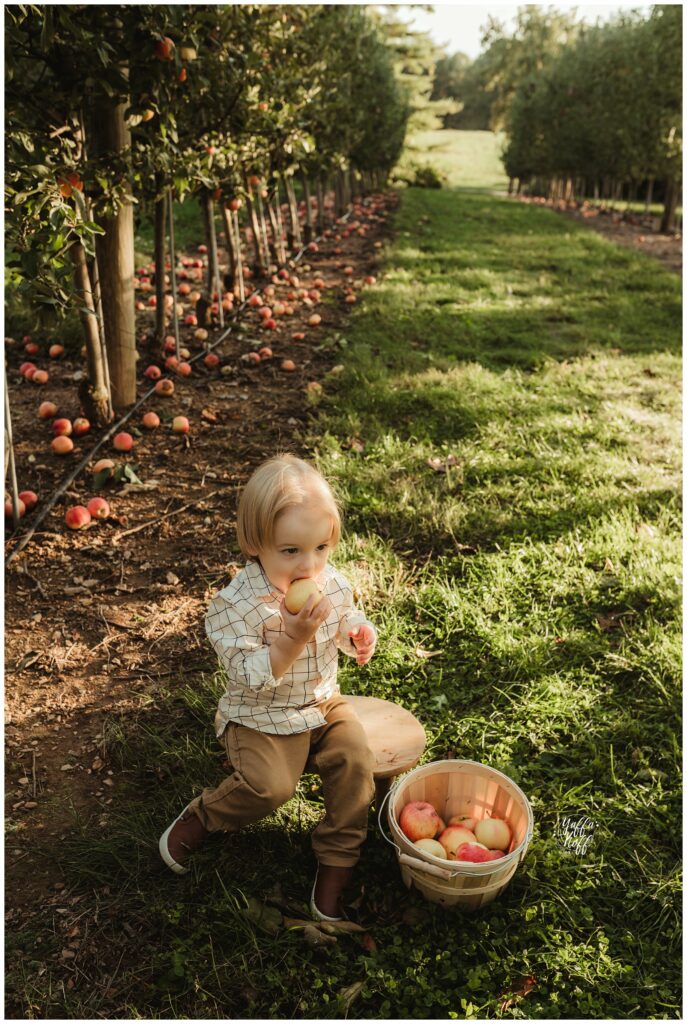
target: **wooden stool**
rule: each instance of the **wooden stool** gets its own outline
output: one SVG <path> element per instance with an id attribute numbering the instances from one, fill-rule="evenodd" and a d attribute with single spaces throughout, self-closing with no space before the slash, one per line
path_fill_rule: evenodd
<path id="1" fill-rule="evenodd" d="M 364 728 L 368 743 L 376 758 L 376 766 L 374 770 L 375 790 L 375 806 L 378 811 L 384 798 L 389 791 L 393 778 L 415 766 L 423 753 L 426 743 L 424 728 L 411 712 L 393 702 L 368 696 L 346 695 L 346 699 L 351 703 Z"/>

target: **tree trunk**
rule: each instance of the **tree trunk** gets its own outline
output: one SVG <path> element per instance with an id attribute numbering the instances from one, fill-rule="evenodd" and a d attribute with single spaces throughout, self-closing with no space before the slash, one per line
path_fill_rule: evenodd
<path id="1" fill-rule="evenodd" d="M 265 219 L 263 201 L 261 193 L 263 188 L 259 185 L 256 189 L 256 201 L 259 226 L 260 226 L 261 238 L 268 264 L 269 271 L 269 256 L 272 255 L 275 260 L 277 259 L 273 248 L 269 244 Z"/>
<path id="2" fill-rule="evenodd" d="M 246 193 L 246 205 L 253 237 L 253 242 L 255 251 L 257 271 L 259 275 L 263 275 L 266 271 L 268 259 L 263 259 L 262 247 L 260 235 L 260 230 L 256 211 L 246 173 L 244 169 L 244 181 Z"/>
<path id="3" fill-rule="evenodd" d="M 234 295 L 237 295 L 237 261 L 235 249 L 235 244 L 231 212 L 230 208 L 223 202 L 222 210 L 225 238 L 229 264 L 229 276 L 231 283 L 231 289 Z"/>
<path id="4" fill-rule="evenodd" d="M 214 204 L 211 193 L 205 189 L 200 196 L 200 201 L 202 212 L 204 228 L 204 236 L 207 249 L 208 262 L 206 287 L 209 301 L 212 303 L 213 299 L 213 293 L 216 287 L 217 269 L 212 244 L 212 231 L 211 220 L 214 215 Z"/>
<path id="5" fill-rule="evenodd" d="M 600 196 L 600 191 L 598 178 L 594 180 L 593 195 L 594 201 L 598 203 Z"/>
<path id="6" fill-rule="evenodd" d="M 102 277 L 101 286 L 105 333 L 108 340 L 108 356 L 113 406 L 121 410 L 136 401 L 136 355 L 134 276 L 134 227 L 133 204 L 126 200 L 112 215 L 102 215 L 97 219 L 106 233 L 96 236 L 96 249 Z M 131 152 L 131 135 L 124 119 L 124 112 L 130 104 L 128 99 L 116 105 L 105 102 L 94 112 L 94 140 L 98 156 L 118 163 L 125 151 Z M 95 394 L 99 389 L 92 380 Z"/>
<path id="7" fill-rule="evenodd" d="M 232 211 L 231 216 L 235 242 L 236 267 L 239 293 L 238 296 L 241 303 L 245 302 L 245 290 L 243 274 L 243 261 L 241 245 L 241 240 L 239 220 L 237 211 Z"/>
<path id="8" fill-rule="evenodd" d="M 214 296 L 217 295 L 217 314 L 219 319 L 220 327 L 224 328 L 224 312 L 222 304 L 222 287 L 216 233 L 214 198 L 209 193 L 208 198 L 209 250 L 210 257 L 209 262 L 213 267 L 214 273 L 209 293 L 211 306 L 214 302 Z"/>
<path id="9" fill-rule="evenodd" d="M 675 217 L 680 191 L 679 187 L 675 180 L 671 177 L 667 182 L 663 211 L 659 231 L 662 233 L 669 233 L 675 231 Z"/>
<path id="10" fill-rule="evenodd" d="M 317 231 L 320 236 L 325 231 L 324 213 L 324 191 L 322 177 L 319 173 L 316 180 L 317 208 Z"/>
<path id="11" fill-rule="evenodd" d="M 648 179 L 646 195 L 645 202 L 645 210 L 648 214 L 652 203 L 653 197 L 654 178 L 653 176 Z"/>
<path id="12" fill-rule="evenodd" d="M 310 243 L 313 239 L 312 209 L 311 202 L 311 194 L 309 181 L 306 174 L 302 172 L 301 179 L 303 188 L 305 203 L 305 213 L 304 240 L 306 244 Z"/>
<path id="13" fill-rule="evenodd" d="M 94 426 L 101 427 L 111 421 L 103 355 L 91 282 L 88 270 L 84 248 L 80 240 L 73 243 L 69 251 L 74 265 L 74 276 L 76 291 L 79 298 L 79 315 L 85 340 L 88 376 L 89 384 L 79 392 L 84 407 L 84 411 Z"/>
<path id="14" fill-rule="evenodd" d="M 280 187 L 278 178 L 276 178 L 274 201 L 274 207 L 279 236 L 279 247 L 281 255 L 281 262 L 286 263 L 288 257 L 288 253 L 286 247 L 286 230 L 282 216 Z"/>
<path id="15" fill-rule="evenodd" d="M 282 257 L 280 230 L 276 214 L 272 200 L 268 199 L 266 203 L 270 225 L 272 241 L 272 249 L 274 261 L 278 264 L 286 261 Z"/>
<path id="16" fill-rule="evenodd" d="M 164 304 L 165 292 L 166 207 L 166 194 L 159 194 L 155 201 L 154 214 L 154 250 L 155 272 L 156 313 L 155 324 L 155 342 L 162 347 L 165 334 L 165 308 Z M 156 191 L 161 193 L 163 185 L 161 175 L 156 175 Z"/>
<path id="17" fill-rule="evenodd" d="M 292 177 L 288 176 L 285 180 L 293 241 L 291 248 L 301 248 L 303 243 L 298 212 L 298 206 Z"/>

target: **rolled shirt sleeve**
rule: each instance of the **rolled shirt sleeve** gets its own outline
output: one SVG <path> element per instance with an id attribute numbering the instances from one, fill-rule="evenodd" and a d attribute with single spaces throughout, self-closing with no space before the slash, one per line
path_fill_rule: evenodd
<path id="1" fill-rule="evenodd" d="M 353 592 L 349 587 L 345 593 L 341 617 L 335 639 L 337 648 L 349 656 L 356 656 L 357 652 L 356 648 L 348 634 L 349 631 L 364 623 L 368 625 L 377 633 L 376 627 L 369 621 L 362 610 L 355 607 L 354 602 Z"/>
<path id="2" fill-rule="evenodd" d="M 264 642 L 262 634 L 262 623 L 255 609 L 243 609 L 227 600 L 220 593 L 215 596 L 209 606 L 205 621 L 206 632 L 213 647 L 232 684 L 256 691 L 278 687 L 282 682 L 284 677 L 275 678 L 272 671 L 268 645 Z"/>

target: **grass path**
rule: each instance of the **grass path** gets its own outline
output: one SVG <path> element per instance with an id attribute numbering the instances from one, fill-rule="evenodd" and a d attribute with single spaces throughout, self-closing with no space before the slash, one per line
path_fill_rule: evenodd
<path id="1" fill-rule="evenodd" d="M 646 257 L 623 250 L 545 210 L 486 195 L 409 190 L 404 196 L 382 281 L 356 310 L 340 346 L 344 373 L 326 387 L 313 428 L 296 442 L 337 485 L 347 508 L 345 537 L 334 561 L 354 578 L 383 638 L 366 669 L 341 664 L 341 689 L 397 700 L 416 712 L 428 731 L 427 761 L 451 754 L 488 763 L 515 779 L 532 801 L 536 828 L 528 855 L 502 897 L 468 920 L 430 904 L 404 888 L 391 850 L 372 826 L 359 871 L 372 947 L 346 937 L 324 951 L 308 948 L 298 933 L 258 929 L 245 912 L 250 900 L 274 896 L 304 902 L 314 869 L 308 837 L 323 808 L 317 777 L 305 776 L 295 798 L 271 818 L 200 854 L 188 879 L 170 881 L 154 866 L 158 831 L 189 793 L 222 774 L 211 728 L 219 677 L 177 681 L 159 701 L 163 717 L 111 728 L 110 747 L 138 791 L 154 770 L 166 772 L 168 804 L 121 801 L 108 832 L 97 835 L 86 821 L 80 839 L 60 850 L 63 869 L 87 884 L 107 878 L 135 922 L 145 922 L 150 941 L 146 961 L 123 968 L 117 980 L 123 1007 L 140 1017 L 359 1018 L 676 1018 L 681 1005 L 680 553 L 680 282 Z M 589 816 L 595 825 L 592 843 L 583 854 L 565 850 L 559 829 L 564 818 Z"/>

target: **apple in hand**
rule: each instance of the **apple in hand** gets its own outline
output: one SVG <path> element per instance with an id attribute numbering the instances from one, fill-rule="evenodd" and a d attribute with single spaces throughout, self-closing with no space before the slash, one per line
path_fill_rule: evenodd
<path id="1" fill-rule="evenodd" d="M 321 594 L 320 589 L 313 579 L 296 579 L 289 587 L 286 593 L 284 601 L 287 610 L 292 614 L 298 614 L 312 593 L 313 594 Z M 320 602 L 316 601 L 313 607 Z"/>
<path id="2" fill-rule="evenodd" d="M 423 801 L 412 801 L 404 806 L 399 817 L 399 826 L 408 839 L 414 842 L 419 839 L 433 839 L 439 829 L 441 821 L 436 810 L 430 803 Z"/>
<path id="3" fill-rule="evenodd" d="M 510 844 L 512 836 L 511 830 L 508 824 L 502 819 L 494 817 L 492 818 L 486 818 L 478 822 L 474 830 L 475 836 L 477 840 L 491 850 L 498 850 L 505 851 Z"/>

